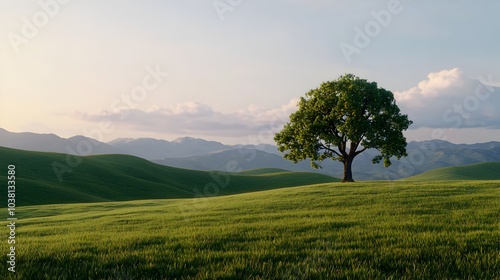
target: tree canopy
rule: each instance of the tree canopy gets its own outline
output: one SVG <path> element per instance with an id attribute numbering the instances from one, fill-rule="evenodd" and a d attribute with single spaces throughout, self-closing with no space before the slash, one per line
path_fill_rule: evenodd
<path id="1" fill-rule="evenodd" d="M 284 125 L 283 129 L 275 135 L 275 140 L 278 145 L 278 149 L 283 152 L 286 159 L 296 162 L 309 158 L 312 166 L 316 169 L 320 167 L 319 163 L 328 158 L 342 162 L 344 166 L 344 175 L 343 182 L 353 182 L 351 167 L 353 159 L 358 155 L 368 149 L 376 149 L 381 153 L 373 158 L 373 163 L 378 163 L 383 160 L 386 167 L 391 164 L 390 158 L 394 156 L 398 159 L 407 155 L 406 150 L 407 141 L 402 132 L 412 124 L 407 115 L 402 115 L 396 103 L 392 92 L 378 87 L 376 83 L 361 79 L 352 74 L 346 74 L 333 81 L 322 83 L 319 88 L 314 89 L 306 93 L 306 98 L 302 97 L 298 103 L 299 109 L 290 115 L 290 121 Z"/>

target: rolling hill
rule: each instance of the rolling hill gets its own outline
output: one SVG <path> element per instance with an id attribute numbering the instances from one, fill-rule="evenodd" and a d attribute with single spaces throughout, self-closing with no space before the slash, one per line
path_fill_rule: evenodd
<path id="1" fill-rule="evenodd" d="M 79 157 L 64 154 L 26 151 L 0 147 L 0 166 L 4 166 L 5 170 L 0 176 L 1 183 L 6 181 L 6 167 L 11 164 L 16 165 L 16 192 L 18 206 L 44 204 L 113 201 L 122 201 L 142 199 L 177 198 L 187 198 L 223 195 L 321 183 L 338 181 L 339 180 L 322 174 L 308 173 L 278 173 L 267 176 L 259 176 L 222 172 L 213 172 L 188 170 L 158 165 L 141 158 L 125 155 L 102 155 Z"/>
<path id="2" fill-rule="evenodd" d="M 290 171 L 282 169 L 276 168 L 260 168 L 258 169 L 254 169 L 240 172 L 240 174 L 251 175 L 259 175 L 266 176 L 270 174 L 283 173 L 289 173 Z"/>
<path id="3" fill-rule="evenodd" d="M 500 180 L 500 162 L 484 162 L 486 163 L 481 163 L 463 166 L 457 166 L 440 168 L 436 169 L 414 176 L 405 179 L 403 180 L 416 181 L 423 181 L 446 180 Z"/>

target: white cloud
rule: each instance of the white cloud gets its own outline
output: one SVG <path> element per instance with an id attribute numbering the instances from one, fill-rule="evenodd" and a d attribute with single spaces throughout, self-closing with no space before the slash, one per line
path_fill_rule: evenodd
<path id="1" fill-rule="evenodd" d="M 396 92 L 395 97 L 399 102 L 411 104 L 413 106 L 428 106 L 430 102 L 437 98 L 442 99 L 446 97 L 453 99 L 454 95 L 456 96 L 456 91 L 460 91 L 464 86 L 465 76 L 459 68 L 455 68 L 450 70 L 445 70 L 435 73 L 428 74 L 427 79 L 419 82 L 417 86 L 402 92 Z"/>
<path id="2" fill-rule="evenodd" d="M 462 71 L 458 68 L 454 68 L 450 70 L 443 70 L 439 72 L 435 73 L 430 73 L 427 80 L 421 81 L 418 86 L 423 92 L 436 94 L 440 90 L 452 87 L 462 86 L 462 82 L 461 79 L 463 75 Z"/>
<path id="3" fill-rule="evenodd" d="M 228 113 L 220 112 L 216 111 L 208 105 L 197 102 L 191 102 L 179 103 L 169 108 L 162 108 L 155 106 L 148 110 L 130 109 L 123 109 L 112 112 L 106 111 L 96 114 L 80 114 L 79 117 L 87 121 L 98 122 L 106 120 L 111 121 L 114 125 L 123 129 L 130 129 L 140 131 L 170 134 L 179 134 L 190 135 L 194 134 L 201 135 L 227 137 L 239 137 L 258 134 L 269 130 L 276 132 L 288 120 L 288 116 L 296 110 L 296 106 L 298 99 L 292 99 L 290 102 L 277 108 L 266 108 L 253 104 L 244 109 Z"/>
<path id="4" fill-rule="evenodd" d="M 489 128 L 496 127 L 500 128 L 500 102 L 499 89 L 487 84 L 496 84 L 491 81 L 492 77 L 488 77 L 489 83 L 485 83 L 483 78 L 475 79 L 468 78 L 459 68 L 451 69 L 429 74 L 426 80 L 419 82 L 417 86 L 401 92 L 395 92 L 395 97 L 399 106 L 404 114 L 408 114 L 410 119 L 415 121 L 411 128 L 427 127 L 432 128 L 451 128 L 482 127 Z"/>

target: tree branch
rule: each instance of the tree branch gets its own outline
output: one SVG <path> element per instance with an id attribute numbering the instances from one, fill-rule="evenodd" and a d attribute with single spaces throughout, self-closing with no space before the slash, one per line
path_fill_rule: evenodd
<path id="1" fill-rule="evenodd" d="M 325 146 L 323 143 L 320 143 L 321 147 L 336 154 L 337 156 L 341 157 L 343 156 L 336 151 L 335 150 Z"/>
<path id="2" fill-rule="evenodd" d="M 360 150 L 355 152 L 355 156 L 356 156 L 361 153 L 368 149 L 369 148 L 365 147 L 364 148 Z"/>

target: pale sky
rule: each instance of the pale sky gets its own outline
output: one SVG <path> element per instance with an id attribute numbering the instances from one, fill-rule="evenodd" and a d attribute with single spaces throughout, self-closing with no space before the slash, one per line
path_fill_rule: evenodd
<path id="1" fill-rule="evenodd" d="M 409 141 L 438 138 L 457 143 L 500 141 L 500 91 L 481 82 L 500 87 L 499 25 L 500 1 L 434 1 L 388 0 L 380 1 L 216 0 L 138 1 L 116 0 L 101 1 L 93 0 L 0 0 L 0 127 L 15 132 L 54 133 L 62 137 L 84 135 L 107 141 L 120 137 L 150 137 L 169 140 L 185 136 L 197 137 L 229 144 L 271 142 L 272 136 L 295 108 L 297 99 L 324 81 L 333 80 L 346 73 L 352 73 L 394 92 L 398 105 L 415 123 L 405 134 Z"/>

